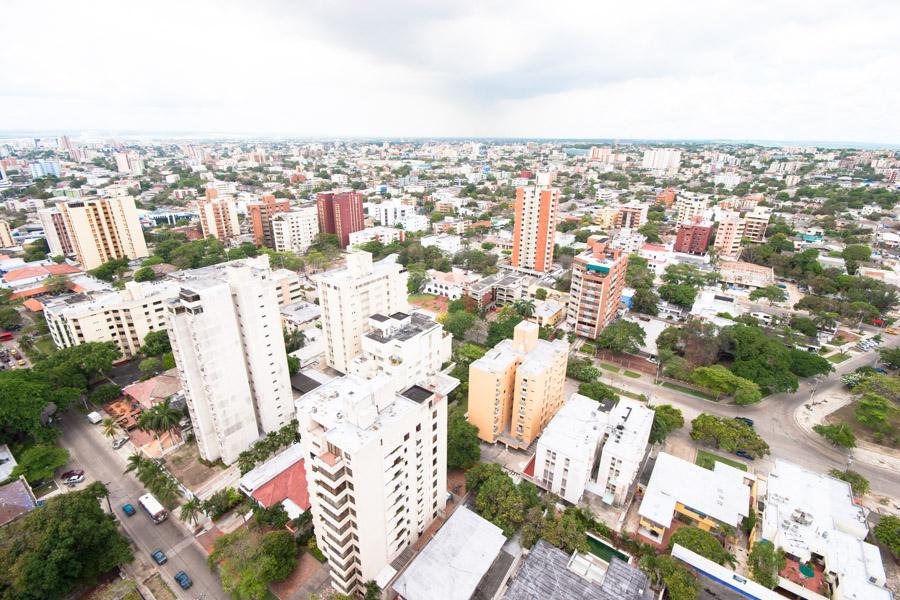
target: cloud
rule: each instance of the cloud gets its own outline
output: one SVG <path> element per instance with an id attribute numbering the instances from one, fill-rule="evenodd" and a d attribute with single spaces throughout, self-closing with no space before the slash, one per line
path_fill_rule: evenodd
<path id="1" fill-rule="evenodd" d="M 801 139 L 900 142 L 900 124 L 891 113 L 900 103 L 900 53 L 892 26 L 900 20 L 900 3 L 889 1 L 733 1 L 537 2 L 384 0 L 378 2 L 265 0 L 261 2 L 56 2 L 8 2 L 0 29 L 5 51 L 0 54 L 0 129 L 117 129 L 159 131 L 233 131 L 315 136 L 388 135 L 602 137 Z"/>

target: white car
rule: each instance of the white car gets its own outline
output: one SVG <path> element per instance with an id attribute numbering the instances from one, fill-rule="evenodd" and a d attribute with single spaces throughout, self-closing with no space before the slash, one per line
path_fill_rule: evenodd
<path id="1" fill-rule="evenodd" d="M 69 477 L 64 480 L 64 483 L 69 486 L 74 486 L 84 481 L 84 474 L 78 474 Z"/>

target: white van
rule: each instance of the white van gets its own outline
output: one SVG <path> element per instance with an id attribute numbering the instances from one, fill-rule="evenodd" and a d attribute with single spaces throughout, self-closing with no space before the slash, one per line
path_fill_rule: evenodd
<path id="1" fill-rule="evenodd" d="M 87 414 L 87 418 L 91 424 L 97 424 L 101 423 L 103 419 L 99 412 L 94 411 Z"/>

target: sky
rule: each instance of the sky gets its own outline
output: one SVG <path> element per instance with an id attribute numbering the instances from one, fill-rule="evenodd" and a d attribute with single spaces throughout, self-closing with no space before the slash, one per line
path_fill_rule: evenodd
<path id="1" fill-rule="evenodd" d="M 816 140 L 899 144 L 900 140 L 900 43 L 895 25 L 900 24 L 900 0 L 585 1 L 403 0 L 190 0 L 64 1 L 2 0 L 0 8 L 0 131 L 67 131 L 237 133 L 311 137 L 536 137 L 559 138 Z"/>

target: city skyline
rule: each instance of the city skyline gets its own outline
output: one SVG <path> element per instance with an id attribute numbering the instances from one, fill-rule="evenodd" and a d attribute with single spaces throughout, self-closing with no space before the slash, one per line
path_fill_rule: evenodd
<path id="1" fill-rule="evenodd" d="M 0 95 L 0 131 L 230 132 L 291 137 L 466 137 L 497 138 L 828 141 L 830 145 L 900 145 L 900 126 L 890 118 L 890 107 L 900 102 L 900 85 L 884 74 L 896 72 L 900 57 L 890 35 L 900 7 L 890 2 L 871 2 L 849 8 L 836 2 L 756 3 L 752 6 L 692 5 L 692 11 L 658 2 L 606 7 L 574 3 L 520 6 L 514 11 L 498 3 L 448 3 L 421 5 L 403 1 L 373 6 L 351 2 L 297 5 L 273 2 L 257 5 L 196 3 L 188 7 L 160 4 L 132 7 L 126 22 L 112 4 L 96 3 L 88 7 L 50 3 L 40 16 L 43 37 L 71 40 L 64 55 L 15 24 L 39 18 L 27 3 L 9 5 L 0 31 L 9 44 L 0 61 L 6 84 Z M 51 78 L 34 64 L 58 65 Z"/>

